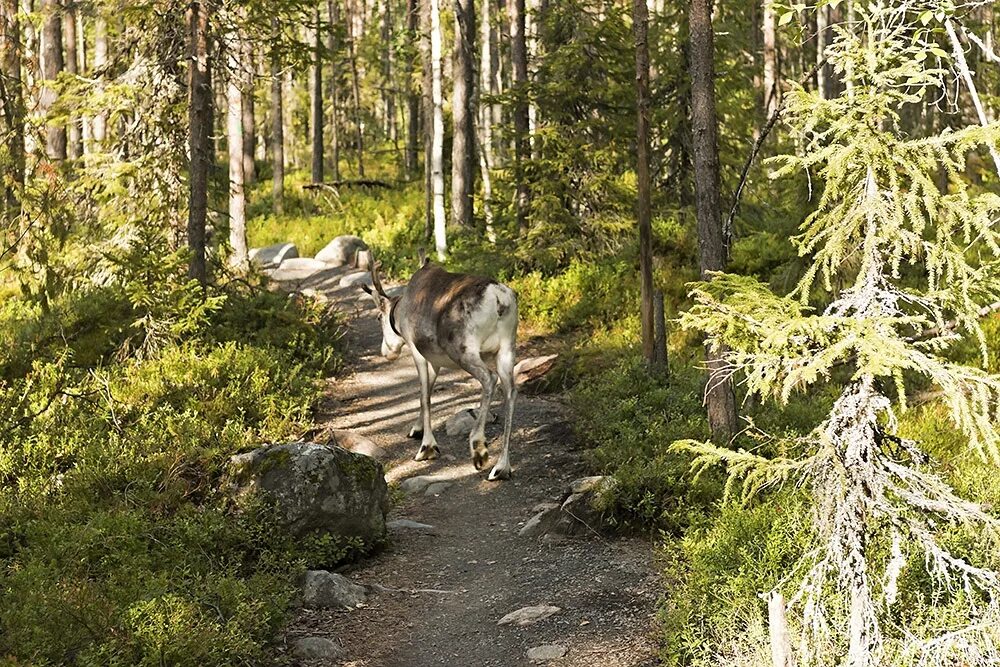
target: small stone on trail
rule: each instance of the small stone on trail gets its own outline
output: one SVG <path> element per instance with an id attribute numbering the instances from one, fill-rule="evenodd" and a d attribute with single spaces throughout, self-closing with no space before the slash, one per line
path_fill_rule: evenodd
<path id="1" fill-rule="evenodd" d="M 390 530 L 414 530 L 431 531 L 435 529 L 432 525 L 420 523 L 407 519 L 397 519 L 387 523 L 387 528 Z"/>
<path id="2" fill-rule="evenodd" d="M 329 660 L 339 658 L 343 656 L 343 650 L 335 641 L 321 637 L 304 637 L 295 640 L 292 644 L 292 651 L 295 656 L 301 660 Z"/>
<path id="3" fill-rule="evenodd" d="M 538 605 L 525 607 L 509 613 L 499 620 L 497 625 L 514 624 L 520 626 L 532 624 L 545 619 L 560 611 L 560 608 L 552 605 Z"/>
<path id="4" fill-rule="evenodd" d="M 303 580 L 303 605 L 310 608 L 327 608 L 348 607 L 352 608 L 364 602 L 366 598 L 366 593 L 363 587 L 352 582 L 342 575 L 321 570 L 310 570 L 305 573 Z"/>
<path id="5" fill-rule="evenodd" d="M 399 488 L 406 493 L 411 494 L 415 494 L 423 492 L 429 486 L 436 483 L 448 481 L 431 475 L 420 475 L 405 479 L 399 484 Z"/>
<path id="6" fill-rule="evenodd" d="M 553 528 L 560 519 L 560 506 L 557 504 L 543 504 L 546 506 L 536 513 L 519 531 L 519 536 L 526 537 L 537 537 L 545 534 Z"/>
<path id="7" fill-rule="evenodd" d="M 452 486 L 452 482 L 436 482 L 428 485 L 423 495 L 430 496 L 438 495 Z"/>
<path id="8" fill-rule="evenodd" d="M 352 452 L 366 455 L 372 458 L 379 459 L 384 458 L 384 451 L 369 439 L 351 431 L 343 430 L 336 430 L 332 433 L 337 445 Z"/>
<path id="9" fill-rule="evenodd" d="M 532 648 L 527 651 L 527 657 L 529 661 L 536 662 L 546 662 L 564 657 L 567 653 L 568 649 L 561 645 L 550 644 L 548 645 L 543 645 Z"/>

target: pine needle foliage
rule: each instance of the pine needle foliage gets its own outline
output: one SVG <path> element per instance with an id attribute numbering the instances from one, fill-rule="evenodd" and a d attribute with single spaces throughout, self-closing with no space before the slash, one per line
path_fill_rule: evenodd
<path id="1" fill-rule="evenodd" d="M 826 419 L 805 437 L 781 442 L 782 459 L 685 440 L 674 448 L 695 453 L 695 469 L 721 463 L 729 467 L 731 493 L 740 487 L 744 500 L 784 483 L 803 485 L 812 493 L 815 546 L 785 580 L 800 664 L 863 667 L 876 664 L 995 665 L 1000 577 L 942 547 L 941 529 L 957 525 L 993 532 L 1000 528 L 998 517 L 957 495 L 927 460 L 918 443 L 897 437 L 896 415 L 907 408 L 906 392 L 932 384 L 941 390 L 949 415 L 974 452 L 1000 463 L 1000 376 L 949 361 L 948 351 L 965 337 L 977 340 L 986 361 L 986 338 L 979 320 L 1000 298 L 1000 195 L 973 186 L 965 177 L 968 154 L 995 150 L 1000 143 L 1000 124 L 971 127 L 918 137 L 905 132 L 900 118 L 909 104 L 924 104 L 926 96 L 956 81 L 941 25 L 974 7 L 922 0 L 854 2 L 855 23 L 840 23 L 826 56 L 846 85 L 843 93 L 830 100 L 797 86 L 787 97 L 786 120 L 799 146 L 797 153 L 771 159 L 774 179 L 806 171 L 823 185 L 818 202 L 792 241 L 809 266 L 792 294 L 780 296 L 750 277 L 720 274 L 692 288 L 693 307 L 680 318 L 684 328 L 705 333 L 714 349 L 726 351 L 724 372 L 741 380 L 749 393 L 787 403 L 791 394 L 821 383 L 843 382 L 843 390 Z M 963 604 L 963 620 L 926 637 L 894 624 L 902 572 L 923 563 L 940 601 Z M 947 188 L 938 187 L 940 172 L 947 174 Z"/>

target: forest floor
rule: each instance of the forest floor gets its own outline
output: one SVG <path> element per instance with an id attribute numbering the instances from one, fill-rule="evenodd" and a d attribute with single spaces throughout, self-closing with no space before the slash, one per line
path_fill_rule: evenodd
<path id="1" fill-rule="evenodd" d="M 552 644 L 566 648 L 565 655 L 548 664 L 564 666 L 639 667 L 658 664 L 652 632 L 660 585 L 651 542 L 634 538 L 608 539 L 595 534 L 583 538 L 519 537 L 518 532 L 540 502 L 558 502 L 570 481 L 589 474 L 571 427 L 569 410 L 558 395 L 518 396 L 511 450 L 513 478 L 491 483 L 471 465 L 466 436 L 447 436 L 443 425 L 448 416 L 478 403 L 479 385 L 460 371 L 442 371 L 432 397 L 435 431 L 442 455 L 437 461 L 413 462 L 418 443 L 405 436 L 419 409 L 419 393 L 413 361 L 405 354 L 392 363 L 379 356 L 381 333 L 368 296 L 356 287 L 338 287 L 345 268 L 280 275 L 284 289 L 312 290 L 329 299 L 346 315 L 345 368 L 342 377 L 332 378 L 319 416 L 320 426 L 353 431 L 373 441 L 381 450 L 390 485 L 416 475 L 434 475 L 451 483 L 434 494 L 396 495 L 389 519 L 413 520 L 433 528 L 392 530 L 390 546 L 367 560 L 341 571 L 354 581 L 376 589 L 361 607 L 351 610 L 298 610 L 285 633 L 282 654 L 296 637 L 317 636 L 333 639 L 345 649 L 342 664 L 352 667 L 509 667 L 532 664 L 526 653 L 533 647 Z M 504 614 L 533 605 L 553 605 L 561 611 L 531 625 L 497 625 Z M 502 418 L 487 427 L 493 465 L 499 446 Z M 519 344 L 520 357 L 534 344 L 528 339 Z"/>

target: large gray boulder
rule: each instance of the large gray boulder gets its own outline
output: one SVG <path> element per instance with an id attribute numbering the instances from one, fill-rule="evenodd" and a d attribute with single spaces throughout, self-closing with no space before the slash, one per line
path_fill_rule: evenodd
<path id="1" fill-rule="evenodd" d="M 249 250 L 248 257 L 252 265 L 262 268 L 273 268 L 278 266 L 286 259 L 298 258 L 299 256 L 297 247 L 291 243 L 280 243 L 260 248 L 256 248 Z"/>
<path id="2" fill-rule="evenodd" d="M 260 501 L 274 506 L 278 518 L 291 533 L 297 536 L 321 532 L 347 537 L 358 537 L 368 545 L 381 541 L 386 535 L 385 517 L 389 507 L 388 491 L 381 463 L 367 456 L 351 452 L 335 445 L 324 445 L 308 442 L 296 442 L 287 444 L 268 446 L 231 458 L 229 474 L 233 494 L 239 504 Z"/>
<path id="3" fill-rule="evenodd" d="M 367 244 L 357 236 L 346 235 L 336 237 L 320 251 L 316 254 L 315 259 L 334 267 L 347 266 L 358 266 L 358 256 L 359 251 L 368 249 Z"/>

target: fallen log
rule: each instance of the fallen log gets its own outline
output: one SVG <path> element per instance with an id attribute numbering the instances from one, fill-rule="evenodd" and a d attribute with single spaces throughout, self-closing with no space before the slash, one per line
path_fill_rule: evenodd
<path id="1" fill-rule="evenodd" d="M 392 183 L 375 179 L 346 179 L 331 182 L 311 183 L 303 185 L 303 190 L 326 190 L 335 189 L 341 187 L 368 187 L 388 189 L 395 187 Z"/>
<path id="2" fill-rule="evenodd" d="M 515 381 L 515 385 L 519 387 L 537 381 L 554 368 L 558 355 L 553 354 L 540 357 L 534 357 L 525 359 L 517 363 L 514 369 Z"/>

